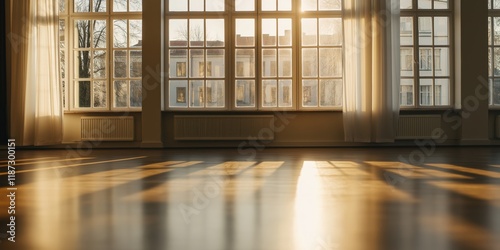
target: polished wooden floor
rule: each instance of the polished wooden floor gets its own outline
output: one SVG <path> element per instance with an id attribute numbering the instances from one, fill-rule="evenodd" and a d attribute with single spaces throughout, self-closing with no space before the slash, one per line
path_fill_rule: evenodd
<path id="1" fill-rule="evenodd" d="M 41 250 L 132 250 L 149 249 L 252 250 L 256 249 L 299 250 L 361 249 L 374 250 L 439 249 L 500 249 L 500 148 L 487 147 L 477 148 L 439 148 L 426 154 L 417 148 L 343 148 L 321 149 L 266 149 L 261 151 L 225 149 L 217 150 L 44 150 L 17 152 L 16 242 L 12 244 L 5 239 L 8 206 L 5 158 L 0 163 L 0 220 L 0 249 Z M 422 162 L 415 164 L 406 161 L 410 158 Z"/>

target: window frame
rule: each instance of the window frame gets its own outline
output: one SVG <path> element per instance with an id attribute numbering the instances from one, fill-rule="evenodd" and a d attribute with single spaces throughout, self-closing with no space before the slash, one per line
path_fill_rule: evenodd
<path id="1" fill-rule="evenodd" d="M 169 72 L 165 75 L 164 98 L 164 111 L 254 111 L 262 112 L 271 111 L 342 111 L 343 103 L 339 106 L 321 107 L 319 94 L 317 107 L 302 107 L 302 78 L 301 69 L 302 65 L 301 40 L 301 21 L 303 17 L 317 18 L 340 18 L 342 22 L 342 43 L 341 48 L 342 60 L 342 85 L 344 85 L 345 50 L 344 45 L 344 10 L 325 11 L 327 10 L 307 11 L 301 11 L 301 1 L 291 0 L 291 10 L 282 11 L 278 10 L 279 4 L 276 0 L 276 11 L 261 11 L 262 0 L 254 0 L 254 11 L 236 11 L 235 0 L 225 0 L 225 7 L 224 11 L 211 12 L 207 11 L 190 11 L 188 2 L 186 11 L 169 11 L 169 1 L 165 5 L 165 19 L 164 23 L 165 43 L 165 72 Z M 225 78 L 225 108 L 217 108 L 204 107 L 200 108 L 186 107 L 170 107 L 170 88 L 169 81 L 175 78 L 170 76 L 170 63 L 169 52 L 170 46 L 169 19 L 184 19 L 197 18 L 204 19 L 216 16 L 225 20 Z M 247 48 L 255 50 L 254 66 L 255 76 L 247 78 L 255 81 L 254 107 L 237 107 L 236 79 L 243 79 L 236 76 L 236 48 L 236 20 L 240 18 L 250 18 L 254 20 L 255 30 L 255 45 Z M 262 46 L 262 21 L 268 18 L 277 20 L 281 18 L 291 19 L 292 30 L 291 28 L 292 41 L 291 46 L 280 46 L 278 42 L 273 46 Z M 276 76 L 268 77 L 263 77 L 262 49 L 274 49 L 278 52 L 280 48 L 291 49 L 291 77 L 279 77 L 279 54 L 276 55 L 277 72 Z M 265 107 L 263 101 L 263 83 L 265 79 L 276 80 L 277 92 L 279 93 L 279 79 L 291 80 L 292 91 L 291 98 L 292 105 L 288 107 L 279 107 L 279 94 L 277 97 L 277 107 Z M 313 48 L 322 48 L 319 44 Z M 320 76 L 318 72 L 318 90 Z M 339 0 L 342 7 L 344 0 Z"/>
<path id="2" fill-rule="evenodd" d="M 113 43 L 113 24 L 115 19 L 138 20 L 142 20 L 142 11 L 129 11 L 130 5 L 128 0 L 127 1 L 127 11 L 119 12 L 114 12 L 113 9 L 114 0 L 106 0 L 106 11 L 102 12 L 76 12 L 74 8 L 74 0 L 58 0 L 65 3 L 65 11 L 59 14 L 59 20 L 65 20 L 65 55 L 66 87 L 64 91 L 61 87 L 61 92 L 65 94 L 66 100 L 66 104 L 64 108 L 64 113 L 115 112 L 142 112 L 142 103 L 140 107 L 130 107 L 130 86 L 128 86 L 127 102 L 129 107 L 114 107 L 114 82 L 117 78 L 114 77 L 114 61 L 113 54 L 115 50 L 121 48 L 114 48 Z M 80 50 L 88 50 L 93 51 L 94 47 L 86 48 L 79 48 L 74 44 L 75 34 L 75 20 L 106 20 L 106 47 L 98 50 L 104 50 L 106 54 L 106 77 L 101 80 L 106 82 L 106 107 L 93 107 L 93 81 L 91 76 L 91 97 L 90 101 L 91 107 L 78 107 L 77 90 L 78 79 L 74 71 L 76 66 L 74 52 Z M 127 31 L 127 44 L 129 40 L 129 34 Z M 130 51 L 130 47 L 124 48 L 124 50 Z M 142 72 L 140 77 L 135 78 L 142 80 Z M 126 78 L 130 82 L 130 75 Z M 142 51 L 142 46 L 138 51 Z"/>
<path id="3" fill-rule="evenodd" d="M 489 22 L 488 27 L 490 33 L 491 30 L 491 37 L 489 37 L 487 46 L 489 54 L 491 50 L 491 66 L 488 57 L 488 75 L 489 93 L 489 97 L 488 104 L 490 110 L 500 110 L 500 103 L 496 104 L 494 102 L 494 87 L 493 85 L 495 80 L 500 81 L 500 75 L 495 77 L 495 56 L 494 49 L 497 48 L 500 50 L 500 43 L 495 45 L 495 25 L 494 18 L 500 18 L 500 5 L 498 9 L 494 7 L 495 0 L 488 0 L 488 19 L 491 20 L 491 25 Z M 491 68 L 491 74 L 489 73 Z M 497 94 L 500 95 L 500 93 Z"/>
<path id="4" fill-rule="evenodd" d="M 400 48 L 408 48 L 412 47 L 413 51 L 413 69 L 414 73 L 413 77 L 404 77 L 401 75 L 401 82 L 405 79 L 409 79 L 413 78 L 413 105 L 409 106 L 403 106 L 400 99 L 400 110 L 443 110 L 453 108 L 455 104 L 455 90 L 456 86 L 455 77 L 455 22 L 455 10 L 454 1 L 448 0 L 448 9 L 434 9 L 434 4 L 437 0 L 430 0 L 431 4 L 431 9 L 419 9 L 418 0 L 411 0 L 412 5 L 412 9 L 400 9 L 400 17 L 410 17 L 413 19 L 412 26 L 413 45 L 400 45 Z M 434 20 L 435 17 L 448 17 L 448 32 L 449 38 L 448 45 L 435 45 Z M 435 76 L 436 66 L 436 58 L 435 54 L 436 48 L 440 49 L 445 48 L 449 48 L 449 76 Z M 432 45 L 420 45 L 419 40 L 419 17 L 431 17 L 432 21 L 431 26 L 433 30 L 432 35 Z M 436 105 L 436 97 L 435 93 L 436 79 L 449 79 L 449 105 Z M 432 48 L 432 76 L 420 76 L 420 48 Z M 420 80 L 430 78 L 433 82 L 432 101 L 432 105 L 421 105 Z M 442 61 L 442 54 L 439 59 Z M 400 97 L 402 95 L 400 87 Z"/>

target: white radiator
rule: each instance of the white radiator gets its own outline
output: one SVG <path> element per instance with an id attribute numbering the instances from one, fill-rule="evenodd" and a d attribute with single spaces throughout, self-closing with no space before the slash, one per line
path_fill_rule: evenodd
<path id="1" fill-rule="evenodd" d="M 495 126 L 495 130 L 496 138 L 499 138 L 500 140 L 500 115 L 498 116 L 496 116 Z"/>
<path id="2" fill-rule="evenodd" d="M 174 116 L 174 140 L 246 140 L 251 137 L 260 140 L 274 140 L 274 115 L 247 115 L 243 116 L 233 115 L 180 115 L 178 116 Z"/>
<path id="3" fill-rule="evenodd" d="M 125 117 L 81 117 L 81 139 L 84 141 L 134 141 L 134 118 L 131 116 L 127 116 Z"/>
<path id="4" fill-rule="evenodd" d="M 428 139 L 432 138 L 432 132 L 436 129 L 441 127 L 441 115 L 408 115 L 406 116 L 400 116 L 398 126 L 397 135 L 397 139 Z"/>

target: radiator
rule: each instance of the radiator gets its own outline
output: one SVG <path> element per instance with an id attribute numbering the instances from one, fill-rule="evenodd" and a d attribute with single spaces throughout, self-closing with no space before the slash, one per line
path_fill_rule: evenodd
<path id="1" fill-rule="evenodd" d="M 496 116 L 495 126 L 495 130 L 496 138 L 500 139 L 500 115 L 498 116 Z"/>
<path id="2" fill-rule="evenodd" d="M 400 116 L 398 126 L 397 135 L 396 139 L 428 139 L 432 138 L 432 132 L 436 129 L 441 127 L 441 115 L 409 115 L 407 116 Z"/>
<path id="3" fill-rule="evenodd" d="M 174 140 L 246 140 L 250 138 L 255 138 L 259 140 L 274 140 L 274 115 L 247 115 L 243 116 L 233 115 L 181 115 L 177 116 L 174 116 Z"/>
<path id="4" fill-rule="evenodd" d="M 86 141 L 134 141 L 134 118 L 131 116 L 127 116 L 125 117 L 81 117 L 81 140 Z"/>

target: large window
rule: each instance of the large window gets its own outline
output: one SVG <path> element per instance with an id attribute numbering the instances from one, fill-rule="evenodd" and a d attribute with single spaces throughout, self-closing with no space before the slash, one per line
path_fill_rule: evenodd
<path id="1" fill-rule="evenodd" d="M 142 0 L 60 0 L 60 38 L 61 72 L 65 110 L 87 111 L 139 110 L 142 105 L 142 22 L 141 18 L 142 6 Z"/>
<path id="2" fill-rule="evenodd" d="M 343 71 L 343 38 L 341 0 L 244 0 L 169 0 L 167 6 L 167 50 L 168 66 L 166 102 L 169 109 L 210 110 L 263 110 L 286 109 L 334 109 L 342 106 Z"/>
<path id="3" fill-rule="evenodd" d="M 488 0 L 489 7 L 488 28 L 489 61 L 488 59 L 489 69 L 490 99 L 489 104 L 492 106 L 500 107 L 500 0 Z"/>
<path id="4" fill-rule="evenodd" d="M 452 81 L 452 50 L 453 38 L 451 34 L 453 21 L 452 1 L 444 0 L 401 0 L 401 21 L 400 32 L 401 54 L 401 82 L 400 105 L 403 107 L 425 107 L 423 108 L 451 106 Z"/>

